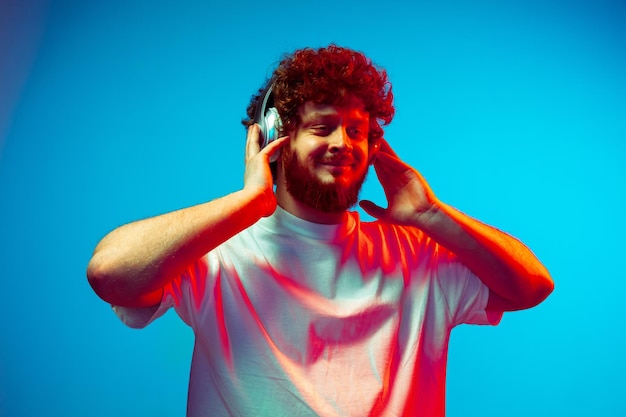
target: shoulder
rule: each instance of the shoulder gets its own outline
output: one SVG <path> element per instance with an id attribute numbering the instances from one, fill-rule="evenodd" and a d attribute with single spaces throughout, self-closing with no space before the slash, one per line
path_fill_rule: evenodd
<path id="1" fill-rule="evenodd" d="M 364 236 L 378 237 L 388 244 L 392 241 L 406 243 L 413 245 L 436 245 L 422 230 L 415 227 L 411 227 L 407 226 L 384 222 L 376 219 L 371 221 L 360 221 L 357 213 L 356 223 L 358 232 Z"/>
<path id="2" fill-rule="evenodd" d="M 452 257 L 450 253 L 425 234 L 422 230 L 412 227 L 388 223 L 377 220 L 358 222 L 354 235 L 357 239 L 361 252 L 365 249 L 370 256 L 378 255 L 393 261 L 402 263 L 409 268 L 422 264 L 431 264 L 441 258 L 446 259 Z"/>

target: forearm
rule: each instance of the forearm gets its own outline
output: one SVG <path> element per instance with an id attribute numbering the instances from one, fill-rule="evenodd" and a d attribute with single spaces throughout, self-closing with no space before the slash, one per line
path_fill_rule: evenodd
<path id="1" fill-rule="evenodd" d="M 457 255 L 462 262 L 476 274 L 493 293 L 505 300 L 506 308 L 514 310 L 528 308 L 538 304 L 549 295 L 553 288 L 553 282 L 546 268 L 524 244 L 515 238 L 497 229 L 480 222 L 443 203 L 438 203 L 420 224 L 420 228 L 436 241 Z"/>
<path id="2" fill-rule="evenodd" d="M 88 266 L 87 273 L 89 281 L 97 294 L 106 301 L 116 305 L 135 306 L 143 306 L 158 303 L 163 286 L 180 273 L 189 265 L 232 236 L 256 222 L 265 211 L 258 206 L 263 204 L 259 196 L 251 192 L 242 190 L 210 202 L 127 224 L 116 229 L 103 238 L 96 248 Z"/>
<path id="3" fill-rule="evenodd" d="M 553 290 L 553 283 L 547 270 L 524 244 L 507 234 L 480 222 L 439 201 L 419 172 L 400 160 L 384 139 L 374 164 L 379 179 L 387 197 L 388 208 L 384 209 L 369 201 L 362 201 L 361 205 L 370 215 L 387 222 L 417 227 L 438 243 L 457 255 L 461 261 L 475 273 L 489 288 L 491 292 L 488 307 L 506 310 L 514 310 L 532 307 L 542 301 Z"/>

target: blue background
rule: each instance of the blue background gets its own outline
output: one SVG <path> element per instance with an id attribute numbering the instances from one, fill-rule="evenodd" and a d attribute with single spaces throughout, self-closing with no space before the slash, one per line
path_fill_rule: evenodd
<path id="1" fill-rule="evenodd" d="M 551 271 L 557 288 L 547 301 L 531 310 L 506 315 L 499 327 L 461 326 L 453 332 L 449 356 L 447 400 L 448 416 L 625 416 L 626 322 L 623 312 L 626 275 L 624 234 L 626 107 L 626 6 L 619 1 L 416 1 L 221 2 L 0 0 L 0 277 L 2 284 L 0 339 L 0 416 L 183 416 L 193 335 L 172 311 L 142 332 L 125 328 L 89 288 L 84 271 L 95 244 L 107 232 L 122 223 L 213 199 L 242 187 L 244 128 L 239 124 L 250 98 L 284 53 L 303 46 L 323 46 L 331 42 L 361 50 L 387 69 L 394 85 L 397 113 L 385 136 L 404 160 L 421 171 L 442 200 L 525 241 Z M 382 192 L 371 174 L 362 196 L 384 203 Z"/>

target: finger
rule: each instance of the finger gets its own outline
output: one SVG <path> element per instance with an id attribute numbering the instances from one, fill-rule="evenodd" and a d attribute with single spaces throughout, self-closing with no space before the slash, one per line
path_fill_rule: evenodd
<path id="1" fill-rule="evenodd" d="M 289 138 L 289 136 L 283 136 L 269 143 L 263 150 L 265 152 L 272 154 L 285 145 Z"/>
<path id="2" fill-rule="evenodd" d="M 392 154 L 385 152 L 380 152 L 377 156 L 375 163 L 383 164 L 384 165 L 390 167 L 407 168 L 411 167 L 405 163 L 394 154 Z"/>
<path id="3" fill-rule="evenodd" d="M 412 167 L 402 161 L 390 146 L 386 140 L 381 139 L 379 143 L 379 150 L 374 161 L 374 166 L 377 172 L 384 173 L 388 175 L 397 175 L 412 169 Z"/>
<path id="4" fill-rule="evenodd" d="M 379 154 L 376 159 L 374 163 L 374 167 L 377 175 L 380 179 L 389 178 L 400 177 L 405 172 L 411 168 L 398 159 L 388 154 Z"/>
<path id="5" fill-rule="evenodd" d="M 425 178 L 421 173 L 421 172 L 400 160 L 399 159 L 388 154 L 385 154 L 376 160 L 375 167 L 376 173 L 382 185 L 383 184 L 391 184 L 395 183 L 400 185 L 412 181 L 413 179 L 417 179 L 423 188 L 425 192 L 431 199 L 435 198 L 433 192 Z M 387 188 L 388 187 L 383 186 L 386 192 Z"/>
<path id="6" fill-rule="evenodd" d="M 394 157 L 398 158 L 398 156 L 388 143 L 383 137 L 379 141 L 379 152 L 385 153 L 394 156 Z"/>
<path id="7" fill-rule="evenodd" d="M 397 180 L 409 178 L 417 171 L 410 166 L 399 159 L 389 154 L 381 154 L 377 159 L 374 165 L 376 171 L 379 178 L 396 178 Z"/>
<path id="8" fill-rule="evenodd" d="M 288 140 L 289 138 L 288 136 L 284 136 L 273 141 L 268 144 L 261 152 L 267 155 L 267 157 L 270 162 L 275 162 L 278 158 L 280 156 L 280 152 L 282 148 Z"/>
<path id="9" fill-rule="evenodd" d="M 371 201 L 367 200 L 363 200 L 359 202 L 359 206 L 368 214 L 374 218 L 382 220 L 386 218 L 386 210 Z"/>
<path id="10" fill-rule="evenodd" d="M 246 159 L 246 163 L 248 161 L 257 154 L 258 154 L 261 149 L 260 146 L 260 128 L 258 124 L 252 124 L 248 129 L 247 134 L 246 151 L 245 155 Z"/>

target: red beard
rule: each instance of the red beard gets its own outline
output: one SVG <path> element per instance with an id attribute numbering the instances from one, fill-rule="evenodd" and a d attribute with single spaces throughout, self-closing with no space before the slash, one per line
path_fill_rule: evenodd
<path id="1" fill-rule="evenodd" d="M 358 201 L 359 194 L 363 183 L 366 177 L 367 171 L 355 182 L 346 186 L 336 183 L 325 184 L 316 177 L 310 173 L 309 169 L 300 162 L 295 152 L 287 149 L 282 149 L 282 160 L 285 174 L 286 186 L 288 192 L 298 201 L 322 212 L 329 213 L 335 213 L 342 212 L 354 206 Z"/>

